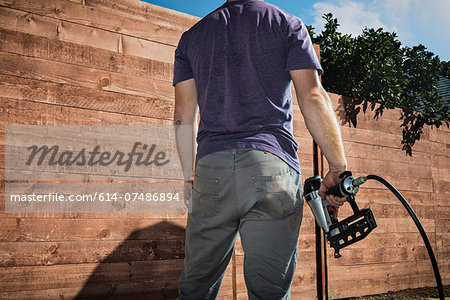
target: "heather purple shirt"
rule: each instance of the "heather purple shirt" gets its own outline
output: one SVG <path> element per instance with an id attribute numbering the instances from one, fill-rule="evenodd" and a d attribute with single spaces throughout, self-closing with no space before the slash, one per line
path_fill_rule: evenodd
<path id="1" fill-rule="evenodd" d="M 194 77 L 197 88 L 200 121 L 197 139 L 198 145 L 196 161 L 209 153 L 236 148 L 252 148 L 270 152 L 278 156 L 300 173 L 300 169 L 297 154 L 298 146 L 292 134 L 292 109 L 291 78 L 288 71 L 298 69 L 317 69 L 320 75 L 322 70 L 306 28 L 300 19 L 270 4 L 257 0 L 238 0 L 226 3 L 208 15 L 182 35 L 175 53 L 175 61 L 173 85 Z"/>

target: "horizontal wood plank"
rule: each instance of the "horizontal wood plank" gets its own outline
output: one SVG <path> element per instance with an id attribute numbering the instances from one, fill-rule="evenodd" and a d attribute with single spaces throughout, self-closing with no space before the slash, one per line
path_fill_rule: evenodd
<path id="1" fill-rule="evenodd" d="M 63 21 L 40 15 L 0 6 L 0 27 L 5 29 L 41 36 L 57 39 L 68 42 L 85 45 L 92 47 L 139 57 L 147 58 L 173 63 L 175 47 L 143 39 L 105 30 L 79 24 L 71 22 Z"/>
<path id="2" fill-rule="evenodd" d="M 0 267 L 38 266 L 43 265 L 57 265 L 87 263 L 116 262 L 149 261 L 153 260 L 176 259 L 180 259 L 184 258 L 184 233 L 181 229 L 178 236 L 170 238 L 163 236 L 156 236 L 151 239 L 128 239 L 120 241 L 110 241 L 106 240 L 96 241 L 88 241 L 24 242 L 3 242 L 0 251 Z"/>
<path id="3" fill-rule="evenodd" d="M 138 96 L 151 97 L 156 97 L 168 100 L 173 99 L 174 95 L 174 90 L 171 84 L 160 80 L 129 76 L 107 71 L 97 70 L 79 66 L 35 58 L 26 57 L 10 53 L 0 52 L 0 74 L 24 77 L 25 78 L 41 80 L 62 84 L 77 86 L 94 89 Z"/>
<path id="4" fill-rule="evenodd" d="M 51 38 L 38 36 L 0 28 L 0 38 L 3 42 L 0 45 L 0 51 L 48 60 L 87 67 L 98 70 L 119 73 L 125 75 L 156 79 L 172 83 L 173 71 L 173 64 L 166 62 L 124 54 L 92 47 L 85 45 L 67 42 Z"/>
<path id="5" fill-rule="evenodd" d="M 140 240 L 144 239 L 148 240 L 164 237 L 168 239 L 178 239 L 184 236 L 184 227 L 186 223 L 186 219 L 171 219 L 167 221 L 163 219 L 101 219 L 48 219 L 40 218 L 36 219 L 27 217 L 29 218 L 12 218 L 0 219 L 1 228 L 3 233 L 0 237 L 0 242 L 45 242 L 80 241 L 121 241 L 127 239 Z"/>
<path id="6" fill-rule="evenodd" d="M 0 268 L 0 290 L 3 292 L 11 292 L 37 290 L 48 289 L 71 288 L 84 286 L 107 286 L 123 284 L 130 285 L 134 284 L 143 288 L 147 284 L 147 292 L 156 292 L 169 283 L 173 286 L 180 276 L 183 260 L 166 260 L 143 262 L 134 262 L 130 263 L 124 262 L 115 263 L 87 264 L 21 267 Z M 133 289 L 125 288 L 125 293 L 130 293 Z"/>
<path id="7" fill-rule="evenodd" d="M 138 116 L 157 119 L 173 120 L 174 101 L 151 97 L 146 97 L 123 94 L 77 86 L 38 80 L 8 75 L 0 75 L 0 96 L 18 101 L 25 101 L 55 105 L 62 107 L 79 108 L 85 111 L 89 110 L 91 114 L 101 114 L 106 112 L 117 113 L 124 115 L 128 118 L 131 116 Z M 36 109 L 44 110 L 46 106 L 41 106 L 35 105 Z"/>
<path id="8" fill-rule="evenodd" d="M 330 286 L 334 285 L 334 283 L 348 281 L 355 281 L 378 278 L 390 278 L 401 277 L 409 274 L 414 275 L 420 274 L 424 276 L 428 274 L 432 275 L 432 267 L 429 261 L 425 260 L 421 260 L 417 261 L 410 261 L 390 263 L 380 263 L 363 265 L 345 266 L 333 266 L 328 269 L 330 281 Z"/>
<path id="9" fill-rule="evenodd" d="M 124 118 L 125 113 L 112 113 L 101 111 L 95 111 L 70 107 L 64 107 L 56 105 L 38 103 L 11 99 L 0 97 L 3 107 L 0 108 L 0 123 L 3 127 L 7 124 L 47 125 L 136 125 L 150 124 L 155 125 L 171 125 L 174 121 L 156 119 L 137 116 L 128 116 Z M 39 110 L 40 114 L 36 113 Z"/>
<path id="10" fill-rule="evenodd" d="M 393 291 L 397 291 L 411 288 L 428 287 L 432 287 L 436 285 L 433 282 L 434 276 L 431 274 L 419 274 L 409 273 L 410 275 L 397 277 L 387 276 L 375 276 L 371 279 L 357 279 L 357 285 L 355 285 L 355 281 L 343 281 L 341 276 L 339 281 L 330 284 L 329 287 L 330 290 L 329 295 L 333 298 L 340 298 L 357 297 L 367 295 L 376 295 Z"/>
<path id="11" fill-rule="evenodd" d="M 122 4 L 116 3 L 116 5 L 111 7 L 107 1 L 97 1 L 81 2 L 65 1 L 51 2 L 40 0 L 33 0 L 31 1 L 1 1 L 0 4 L 10 8 L 70 22 L 123 34 L 173 46 L 177 45 L 182 33 L 197 22 L 200 18 L 160 8 L 157 6 L 146 3 L 140 3 L 137 1 L 128 1 Z M 126 9 L 119 9 L 124 7 L 121 5 L 126 5 Z"/>
<path id="12" fill-rule="evenodd" d="M 356 143 L 361 143 L 370 145 L 375 144 L 381 146 L 398 149 L 402 148 L 401 142 L 402 138 L 400 134 L 396 133 L 388 133 L 381 131 L 374 130 L 370 128 L 362 128 L 359 126 L 355 128 L 354 127 L 342 126 L 341 131 L 343 140 Z M 416 142 L 413 148 L 414 156 L 416 152 L 430 152 L 430 141 L 422 138 L 421 140 Z M 380 120 L 374 120 L 371 122 L 380 122 Z"/>

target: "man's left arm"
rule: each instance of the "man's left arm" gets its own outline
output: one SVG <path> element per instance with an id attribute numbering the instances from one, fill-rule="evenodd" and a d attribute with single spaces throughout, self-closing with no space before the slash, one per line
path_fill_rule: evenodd
<path id="1" fill-rule="evenodd" d="M 195 80 L 192 78 L 187 80 L 180 82 L 175 85 L 175 100 L 174 123 L 175 127 L 177 148 L 182 166 L 185 183 L 185 193 L 190 193 L 190 188 L 192 188 L 194 164 L 196 149 L 197 121 L 197 114 L 198 110 L 197 99 L 197 92 Z M 189 198 L 190 195 L 185 195 L 185 198 Z"/>

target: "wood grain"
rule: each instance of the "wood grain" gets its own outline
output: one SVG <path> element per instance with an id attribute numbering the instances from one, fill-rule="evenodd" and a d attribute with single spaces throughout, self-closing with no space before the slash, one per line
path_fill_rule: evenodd
<path id="1" fill-rule="evenodd" d="M 169 82 L 172 82 L 173 72 L 173 64 L 166 62 L 124 54 L 92 47 L 85 45 L 62 41 L 46 37 L 42 37 L 30 34 L 0 28 L 0 38 L 3 42 L 0 45 L 0 51 L 38 58 L 70 64 L 88 67 L 94 69 L 147 78 L 152 78 Z"/>
<path id="2" fill-rule="evenodd" d="M 12 99 L 23 102 L 32 102 L 52 105 L 60 107 L 77 108 L 89 112 L 101 114 L 103 112 L 120 114 L 126 116 L 137 116 L 158 119 L 173 120 L 174 102 L 170 99 L 168 100 L 157 97 L 147 97 L 115 93 L 86 87 L 76 86 L 9 75 L 0 75 L 0 95 L 5 98 Z M 46 105 L 42 105 L 40 110 L 45 110 Z M 4 104 L 3 108 L 7 107 L 5 101 Z"/>
<path id="3" fill-rule="evenodd" d="M 126 112 L 118 113 L 111 113 L 103 111 L 98 111 L 55 105 L 24 101 L 0 97 L 2 105 L 0 112 L 0 125 L 13 124 L 44 125 L 128 125 L 135 124 L 172 125 L 173 121 L 142 117 L 138 116 L 127 116 Z"/>
<path id="4" fill-rule="evenodd" d="M 170 63 L 173 62 L 175 47 L 168 45 L 159 43 L 136 37 L 121 34 L 89 26 L 82 25 L 75 23 L 63 21 L 32 13 L 12 9 L 0 6 L 0 27 L 5 29 L 47 37 L 77 44 L 87 45 L 92 47 L 129 55 L 158 60 Z"/>
<path id="5" fill-rule="evenodd" d="M 62 20 L 87 26 L 102 29 L 148 40 L 173 46 L 177 45 L 182 33 L 197 22 L 200 18 L 160 8 L 154 5 L 132 1 L 117 3 L 113 6 L 107 1 L 88 1 L 87 3 L 67 1 L 50 2 L 41 0 L 35 0 L 31 1 L 18 1 L 10 2 L 1 0 L 0 4 L 13 9 L 36 14 L 59 20 Z"/>
<path id="6" fill-rule="evenodd" d="M 160 80 L 129 76 L 116 73 L 92 69 L 84 67 L 52 61 L 35 58 L 25 57 L 0 51 L 0 74 L 18 76 L 25 78 L 42 80 L 57 83 L 69 85 L 78 86 L 94 89 L 132 95 L 148 97 L 158 97 L 164 99 L 173 99 L 174 95 L 174 91 L 171 84 Z"/>
<path id="7" fill-rule="evenodd" d="M 135 0 L 14 0 L 0 0 L 0 197 L 4 199 L 5 183 L 5 126 L 10 124 L 59 125 L 172 124 L 174 96 L 172 85 L 174 52 L 181 34 L 197 22 L 199 18 Z M 165 213 L 111 214 L 87 213 L 45 214 L 5 213 L 4 201 L 0 201 L 0 299 L 48 299 L 73 298 L 80 293 L 88 297 L 111 295 L 125 299 L 144 297 L 152 299 L 176 299 L 178 278 L 183 264 L 186 215 Z M 450 275 L 446 271 L 450 266 L 449 197 L 450 176 L 450 130 L 443 126 L 438 129 L 425 128 L 422 139 L 414 145 L 412 158 L 405 155 L 401 148 L 400 110 L 389 110 L 376 120 L 372 112 L 357 115 L 357 129 L 344 124 L 341 129 L 350 169 L 357 175 L 377 174 L 391 181 L 412 205 L 427 232 L 440 266 L 444 284 L 450 284 Z M 335 297 L 351 297 L 407 288 L 435 285 L 432 270 L 420 235 L 404 209 L 388 190 L 376 182 L 368 181 L 357 195 L 358 205 L 372 208 L 379 225 L 366 239 L 342 250 L 343 257 L 339 260 L 332 259 L 332 250 L 327 246 L 330 296 Z M 312 299 L 316 297 L 315 268 L 314 218 L 306 204 L 300 233 L 298 265 L 292 287 L 292 299 Z M 294 104 L 294 135 L 298 143 L 303 180 L 312 175 L 312 139 L 305 125 L 298 106 Z M 248 299 L 242 270 L 244 254 L 238 239 L 236 247 L 237 287 L 235 292 L 238 299 Z M 219 299 L 233 299 L 232 275 L 230 266 L 225 275 Z M 339 95 L 329 94 L 339 121 L 342 105 Z M 347 205 L 340 210 L 340 218 L 352 213 Z"/>

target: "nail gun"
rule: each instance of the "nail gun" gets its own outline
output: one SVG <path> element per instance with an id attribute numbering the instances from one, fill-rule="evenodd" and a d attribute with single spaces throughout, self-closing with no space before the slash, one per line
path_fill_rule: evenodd
<path id="1" fill-rule="evenodd" d="M 359 209 L 354 197 L 359 190 L 359 186 L 367 180 L 367 177 L 361 177 L 355 178 L 349 170 L 340 174 L 341 182 L 326 192 L 340 197 L 346 197 L 353 211 L 353 215 L 350 216 L 341 221 L 337 221 L 337 209 L 329 205 L 327 201 L 321 198 L 318 193 L 322 178 L 318 176 L 314 176 L 306 179 L 304 186 L 304 192 L 305 198 L 313 213 L 317 223 L 325 232 L 328 241 L 335 252 L 333 257 L 337 258 L 341 257 L 340 249 L 344 248 L 365 238 L 373 229 L 378 227 L 371 208 Z"/>

